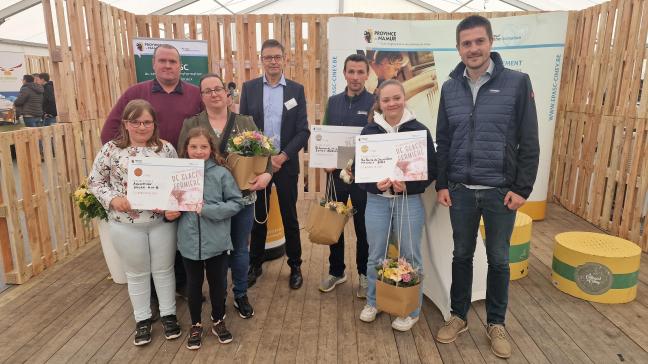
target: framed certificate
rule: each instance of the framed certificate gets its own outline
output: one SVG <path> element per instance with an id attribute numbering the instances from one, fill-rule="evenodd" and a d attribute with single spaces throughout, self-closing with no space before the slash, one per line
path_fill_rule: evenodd
<path id="1" fill-rule="evenodd" d="M 368 183 L 381 181 L 387 178 L 400 181 L 412 181 L 427 180 L 428 176 L 427 164 L 427 130 L 408 132 L 367 135 L 357 136 L 355 146 L 355 181 L 359 183 Z"/>
<path id="2" fill-rule="evenodd" d="M 352 152 L 349 156 L 348 151 L 353 149 L 346 148 L 347 153 L 344 158 L 338 158 L 338 148 L 343 147 L 353 147 L 355 143 L 355 137 L 359 135 L 363 128 L 361 127 L 335 126 L 327 125 L 311 125 L 311 132 L 309 150 L 310 155 L 309 166 L 313 168 L 345 168 L 348 160 L 353 158 Z"/>
<path id="3" fill-rule="evenodd" d="M 130 158 L 129 162 L 128 173 L 127 198 L 133 209 L 151 210 L 155 209 L 181 211 L 195 211 L 203 200 L 204 172 L 204 161 L 197 159 L 151 158 Z"/>

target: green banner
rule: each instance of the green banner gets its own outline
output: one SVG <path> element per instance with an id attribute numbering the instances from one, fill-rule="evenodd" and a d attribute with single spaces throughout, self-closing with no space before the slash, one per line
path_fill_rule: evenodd
<path id="1" fill-rule="evenodd" d="M 200 76 L 209 72 L 208 55 L 208 46 L 206 41 L 184 40 L 176 40 L 149 38 L 133 38 L 133 50 L 137 82 L 154 79 L 155 75 L 152 65 L 153 52 L 158 45 L 163 44 L 170 44 L 178 49 L 181 59 L 181 73 L 180 77 L 184 81 L 198 85 Z"/>

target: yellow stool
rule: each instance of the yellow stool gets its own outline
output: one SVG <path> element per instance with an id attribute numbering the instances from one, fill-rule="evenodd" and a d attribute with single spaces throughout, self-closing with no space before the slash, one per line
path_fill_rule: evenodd
<path id="1" fill-rule="evenodd" d="M 637 245 L 624 239 L 604 234 L 585 232 L 566 232 L 555 236 L 555 245 L 552 266 L 552 282 L 559 290 L 576 297 L 590 301 L 604 303 L 624 303 L 632 301 L 636 296 L 641 250 Z"/>
<path id="2" fill-rule="evenodd" d="M 523 278 L 528 275 L 528 260 L 530 249 L 530 244 L 533 220 L 528 214 L 517 211 L 514 227 L 510 241 L 509 256 L 510 276 L 510 280 L 515 280 Z M 485 240 L 485 230 L 483 218 L 480 222 L 480 232 L 483 239 Z"/>

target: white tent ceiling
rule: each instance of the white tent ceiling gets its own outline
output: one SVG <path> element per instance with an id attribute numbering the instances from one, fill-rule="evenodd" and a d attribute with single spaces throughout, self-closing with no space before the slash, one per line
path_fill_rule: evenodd
<path id="1" fill-rule="evenodd" d="M 583 9 L 604 2 L 604 0 L 468 0 L 272 0 L 140 0 L 100 0 L 106 3 L 136 14 L 164 13 L 173 14 L 221 14 L 244 13 L 268 14 L 307 13 L 346 13 L 361 12 L 384 13 L 405 13 L 438 11 L 443 12 L 518 11 L 536 9 L 549 11 L 556 10 L 574 10 Z M 46 37 L 42 4 L 38 4 L 14 15 L 7 17 L 3 23 L 0 15 L 0 38 L 39 43 L 46 43 Z M 0 0 L 0 14 L 12 6 L 31 3 L 27 0 Z M 177 10 L 170 11 L 180 5 L 185 5 Z"/>

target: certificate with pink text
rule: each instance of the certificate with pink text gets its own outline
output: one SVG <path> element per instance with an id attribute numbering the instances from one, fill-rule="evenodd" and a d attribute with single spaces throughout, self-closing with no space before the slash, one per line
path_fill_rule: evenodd
<path id="1" fill-rule="evenodd" d="M 360 183 L 370 183 L 382 181 L 387 178 L 399 181 L 414 181 L 427 180 L 428 176 L 427 164 L 427 130 L 407 132 L 367 135 L 357 136 L 355 146 L 355 182 Z"/>

